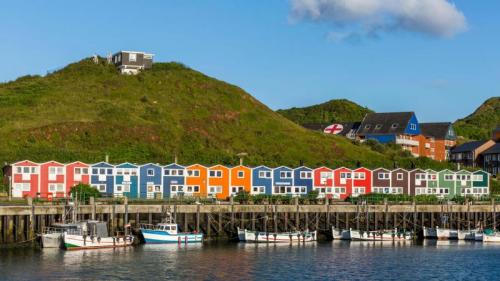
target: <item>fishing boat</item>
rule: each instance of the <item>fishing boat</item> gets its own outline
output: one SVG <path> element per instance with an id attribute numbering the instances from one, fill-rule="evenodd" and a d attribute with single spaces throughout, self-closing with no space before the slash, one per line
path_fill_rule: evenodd
<path id="1" fill-rule="evenodd" d="M 458 233 L 458 240 L 462 240 L 475 241 L 476 232 L 477 234 L 478 232 L 478 237 L 481 235 L 479 235 L 482 231 L 479 229 L 473 229 L 469 230 L 459 230 Z"/>
<path id="2" fill-rule="evenodd" d="M 499 243 L 500 241 L 500 232 L 492 230 L 493 229 L 485 229 L 481 234 L 481 241 L 487 243 Z"/>
<path id="3" fill-rule="evenodd" d="M 73 230 L 70 229 L 65 231 L 63 235 L 63 245 L 66 250 L 98 249 L 107 248 L 127 247 L 132 245 L 134 241 L 134 237 L 131 235 L 120 234 L 115 236 L 109 236 L 106 222 L 90 220 L 81 223 L 81 229 Z"/>
<path id="4" fill-rule="evenodd" d="M 423 235 L 424 239 L 437 239 L 437 232 L 435 228 L 433 228 L 423 227 Z"/>
<path id="5" fill-rule="evenodd" d="M 156 225 L 145 224 L 141 225 L 140 230 L 143 236 L 146 243 L 182 243 L 186 244 L 191 243 L 199 243 L 203 241 L 203 234 L 199 233 L 178 233 L 178 225 L 173 222 L 169 222 L 165 223 L 160 223 Z"/>
<path id="6" fill-rule="evenodd" d="M 369 231 L 366 232 L 362 231 L 349 229 L 349 230 L 342 232 L 342 239 L 346 240 L 357 241 L 402 241 L 411 240 L 413 236 L 411 232 L 403 231 L 398 231 L 397 229 L 391 230 Z"/>
<path id="7" fill-rule="evenodd" d="M 337 229 L 339 228 L 332 227 L 332 238 L 335 240 L 342 240 L 342 233 L 346 230 Z"/>
<path id="8" fill-rule="evenodd" d="M 429 239 L 450 240 L 454 240 L 458 239 L 458 230 L 443 228 L 438 227 L 434 228 L 430 228 L 424 227 L 423 230 L 423 235 L 425 239 Z"/>
<path id="9" fill-rule="evenodd" d="M 289 232 L 275 233 L 252 231 L 246 229 L 242 229 L 238 228 L 238 237 L 240 241 L 244 242 L 267 243 L 298 243 L 313 242 L 317 240 L 317 231 L 310 232 L 308 231 L 301 231 Z"/>
<path id="10" fill-rule="evenodd" d="M 64 232 L 68 231 L 77 232 L 81 229 L 81 224 L 71 223 L 68 224 L 64 223 L 57 223 L 50 227 L 44 227 L 42 230 L 41 239 L 41 243 L 43 248 L 63 248 L 63 238 Z"/>

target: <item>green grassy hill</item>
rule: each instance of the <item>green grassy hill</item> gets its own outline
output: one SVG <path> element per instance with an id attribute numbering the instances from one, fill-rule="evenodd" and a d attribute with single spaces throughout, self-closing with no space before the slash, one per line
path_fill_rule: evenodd
<path id="1" fill-rule="evenodd" d="M 78 160 L 91 162 L 102 161 L 107 153 L 112 163 L 127 161 L 142 163 L 149 162 L 170 163 L 176 154 L 182 164 L 200 163 L 205 164 L 238 164 L 237 153 L 248 152 L 245 164 L 288 165 L 297 166 L 301 160 L 306 165 L 354 166 L 358 162 L 367 167 L 383 166 L 392 167 L 393 160 L 397 160 L 402 166 L 409 166 L 411 161 L 424 166 L 436 164 L 427 160 L 420 161 L 401 155 L 388 156 L 372 150 L 367 146 L 354 144 L 341 137 L 329 136 L 307 130 L 279 115 L 239 88 L 206 76 L 177 63 L 155 63 L 152 69 L 135 76 L 120 75 L 113 66 L 104 63 L 94 64 L 87 58 L 46 76 L 24 76 L 12 82 L 0 84 L 0 163 L 27 159 L 45 161 L 53 159 L 63 162 Z"/>
<path id="2" fill-rule="evenodd" d="M 500 125 L 500 97 L 493 97 L 487 100 L 470 115 L 462 119 L 457 120 L 454 125 L 457 135 L 469 140 L 482 140 L 491 138 L 491 134 L 493 129 Z"/>
<path id="3" fill-rule="evenodd" d="M 279 110 L 277 112 L 290 120 L 291 120 L 298 124 L 319 123 L 323 124 L 327 123 L 338 122 L 361 121 L 366 114 L 374 111 L 364 107 L 346 99 L 335 99 L 321 104 L 299 108 L 294 108 Z"/>

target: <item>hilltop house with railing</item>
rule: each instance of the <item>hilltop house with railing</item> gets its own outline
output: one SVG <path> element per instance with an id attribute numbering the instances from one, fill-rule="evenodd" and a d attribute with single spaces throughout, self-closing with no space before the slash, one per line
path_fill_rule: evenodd
<path id="1" fill-rule="evenodd" d="M 142 52 L 130 51 L 119 51 L 111 56 L 110 60 L 120 71 L 123 74 L 137 74 L 144 69 L 148 69 L 152 68 L 153 60 L 154 55 Z"/>

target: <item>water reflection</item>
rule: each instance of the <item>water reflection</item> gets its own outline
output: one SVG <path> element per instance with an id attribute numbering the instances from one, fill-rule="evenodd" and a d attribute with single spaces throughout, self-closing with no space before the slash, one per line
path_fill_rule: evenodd
<path id="1" fill-rule="evenodd" d="M 193 244 L 187 245 L 143 245 L 131 248 L 109 249 L 81 251 L 62 251 L 55 249 L 16 249 L 0 251 L 1 280 L 24 280 L 29 279 L 50 280 L 63 279 L 106 280 L 126 279 L 139 280 L 149 279 L 180 280 L 339 280 L 382 280 L 437 279 L 444 275 L 448 279 L 467 279 L 471 276 L 477 276 L 473 279 L 489 279 L 496 280 L 500 271 L 497 266 L 500 259 L 500 245 L 486 244 L 463 241 L 449 241 L 428 240 L 418 243 L 410 242 L 339 241 L 296 245 L 280 244 L 224 243 Z"/>

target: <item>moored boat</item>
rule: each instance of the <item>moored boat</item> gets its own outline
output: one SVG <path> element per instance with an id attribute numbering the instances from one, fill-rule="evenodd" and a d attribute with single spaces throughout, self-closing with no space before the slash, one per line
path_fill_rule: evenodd
<path id="1" fill-rule="evenodd" d="M 199 243 L 203 241 L 203 234 L 199 233 L 178 233 L 178 224 L 171 222 L 167 223 L 160 223 L 156 225 L 149 225 L 145 224 L 141 225 L 140 229 L 146 243 L 182 243 L 186 244 L 191 243 Z"/>
<path id="2" fill-rule="evenodd" d="M 458 232 L 457 230 L 449 229 L 444 228 L 436 227 L 436 235 L 438 240 L 453 240 L 458 239 Z"/>
<path id="3" fill-rule="evenodd" d="M 57 223 L 50 227 L 43 227 L 41 237 L 42 248 L 59 248 L 63 247 L 63 236 L 65 231 L 71 230 L 72 232 L 76 232 L 81 228 L 81 224 L 71 224 Z"/>
<path id="4" fill-rule="evenodd" d="M 95 221 L 87 221 L 82 224 L 82 228 L 75 231 L 71 230 L 64 231 L 63 237 L 64 249 L 69 250 L 95 249 L 110 248 L 127 247 L 132 245 L 134 241 L 134 237 L 131 235 L 124 235 L 108 236 L 107 226 L 105 222 Z"/>
<path id="5" fill-rule="evenodd" d="M 349 229 L 349 230 L 342 232 L 342 239 L 354 241 L 402 241 L 411 240 L 413 237 L 411 232 L 401 231 L 400 232 L 396 229 L 392 230 L 388 230 L 370 231 L 366 232 L 362 231 Z"/>
<path id="6" fill-rule="evenodd" d="M 242 229 L 238 228 L 238 237 L 240 241 L 244 242 L 267 243 L 298 243 L 313 242 L 317 240 L 317 231 L 310 232 L 308 231 L 284 232 L 280 233 L 271 233 L 267 232 L 251 231 L 246 229 Z"/>
<path id="7" fill-rule="evenodd" d="M 423 235 L 424 239 L 437 239 L 437 232 L 435 228 L 433 228 L 423 227 Z"/>
<path id="8" fill-rule="evenodd" d="M 486 229 L 481 233 L 480 237 L 481 239 L 480 241 L 487 243 L 499 243 L 500 241 L 500 232 L 492 230 L 493 229 Z M 478 241 L 480 240 L 475 240 Z"/>
<path id="9" fill-rule="evenodd" d="M 332 238 L 335 240 L 341 240 L 342 238 L 342 233 L 345 231 L 334 227 L 332 227 Z"/>

